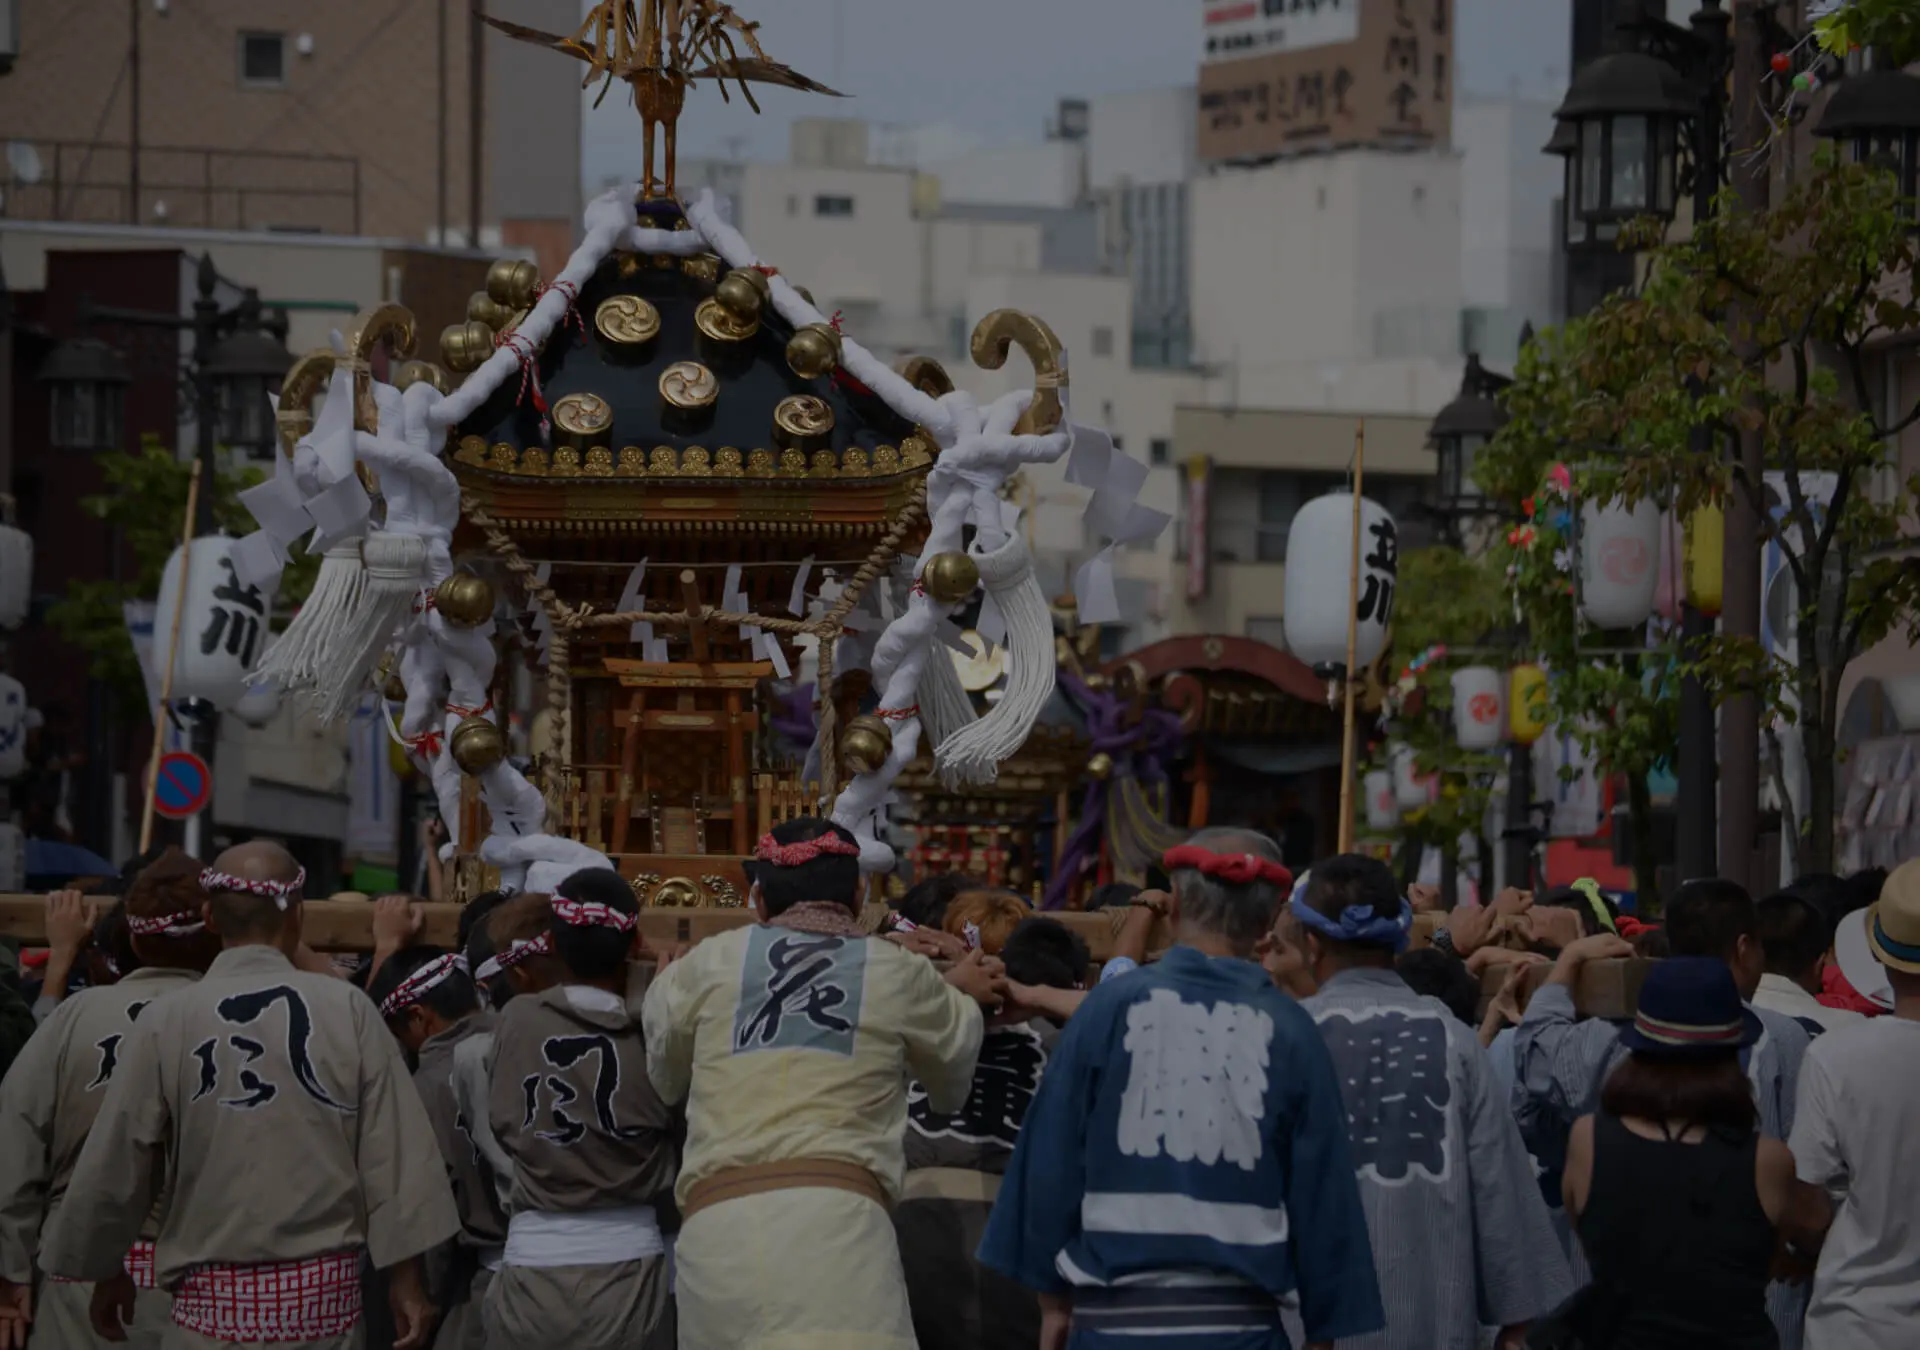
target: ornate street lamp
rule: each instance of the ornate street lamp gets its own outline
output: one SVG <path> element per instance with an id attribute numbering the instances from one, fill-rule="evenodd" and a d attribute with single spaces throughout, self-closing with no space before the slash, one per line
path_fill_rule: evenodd
<path id="1" fill-rule="evenodd" d="M 1495 396 L 1511 382 L 1484 369 L 1477 353 L 1468 356 L 1459 395 L 1437 413 L 1428 433 L 1437 458 L 1436 510 L 1451 524 L 1491 512 L 1490 503 L 1472 476 L 1478 457 L 1509 418 Z"/>
<path id="2" fill-rule="evenodd" d="M 267 394 L 278 390 L 293 357 L 284 344 L 284 318 L 280 322 L 277 336 L 271 321 L 262 319 L 258 292 L 248 289 L 238 309 L 233 330 L 212 343 L 200 368 L 202 376 L 212 382 L 218 413 L 219 438 L 226 444 L 254 456 L 265 456 L 277 450 L 278 435 Z"/>
<path id="3" fill-rule="evenodd" d="M 1622 226 L 1641 215 L 1670 221 L 1675 213 L 1679 164 L 1678 147 L 1698 101 L 1684 77 L 1665 60 L 1646 52 L 1623 50 L 1600 57 L 1579 71 L 1556 113 L 1556 133 L 1546 150 L 1565 156 L 1567 231 L 1569 246 L 1612 246 Z"/>
<path id="4" fill-rule="evenodd" d="M 1850 162 L 1879 164 L 1896 172 L 1901 196 L 1910 200 L 1920 195 L 1920 78 L 1900 70 L 1875 69 L 1847 75 L 1833 90 L 1813 134 L 1839 142 Z"/>
<path id="5" fill-rule="evenodd" d="M 124 400 L 131 378 L 127 359 L 103 340 L 87 337 L 66 340 L 55 347 L 42 364 L 36 378 L 48 388 L 50 407 L 49 442 L 54 449 L 100 452 L 121 449 L 124 420 Z"/>

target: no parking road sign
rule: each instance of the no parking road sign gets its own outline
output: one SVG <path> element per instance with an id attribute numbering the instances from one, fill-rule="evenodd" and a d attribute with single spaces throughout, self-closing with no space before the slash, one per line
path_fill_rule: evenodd
<path id="1" fill-rule="evenodd" d="M 154 796 L 154 809 L 162 817 L 173 820 L 182 820 L 192 817 L 206 808 L 211 797 L 211 775 L 207 763 L 197 755 L 187 752 L 178 751 L 165 754 L 159 763 Z"/>

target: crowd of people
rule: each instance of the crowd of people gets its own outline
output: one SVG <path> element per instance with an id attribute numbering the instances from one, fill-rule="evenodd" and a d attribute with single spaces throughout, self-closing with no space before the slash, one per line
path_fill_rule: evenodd
<path id="1" fill-rule="evenodd" d="M 1144 1344 L 1199 1350 L 1696 1350 L 1891 1350 L 1913 1344 L 1920 1303 L 1920 863 L 1850 882 L 1815 877 L 1759 902 L 1725 880 L 1689 882 L 1667 898 L 1659 925 L 1635 921 L 1590 882 L 1447 912 L 1431 946 L 1411 951 L 1415 911 L 1433 905 L 1374 858 L 1338 855 L 1294 878 L 1271 838 L 1233 828 L 1203 831 L 1164 857 L 1167 890 L 1103 889 L 1114 941 L 1101 964 L 1071 928 L 967 876 L 927 878 L 886 911 L 864 909 L 856 841 L 837 825 L 808 818 L 777 826 L 747 866 L 756 923 L 669 950 L 642 941 L 633 890 L 612 870 L 577 871 L 550 894 L 484 895 L 462 909 L 457 947 L 427 946 L 407 896 L 378 902 L 370 957 L 342 964 L 302 942 L 303 872 L 273 843 L 246 843 L 204 865 L 175 851 L 147 863 L 104 918 L 65 896 L 52 901 L 40 989 L 0 1089 L 0 1350 L 101 1345 L 629 1350 L 1112 1350 Z M 1581 1016 L 1575 995 L 1590 961 L 1655 955 L 1629 1020 Z M 1884 974 L 1885 990 L 1834 973 L 1835 933 L 1853 925 Z"/>

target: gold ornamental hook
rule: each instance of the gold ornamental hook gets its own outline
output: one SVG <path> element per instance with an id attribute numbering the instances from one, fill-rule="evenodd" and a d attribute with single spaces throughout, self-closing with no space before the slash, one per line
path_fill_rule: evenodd
<path id="1" fill-rule="evenodd" d="M 1032 364 L 1035 372 L 1033 401 L 1014 428 L 1019 434 L 1048 434 L 1059 428 L 1065 413 L 1059 391 L 1069 386 L 1061 341 L 1043 320 L 1016 310 L 1002 308 L 986 315 L 974 329 L 971 341 L 971 357 L 983 369 L 993 370 L 1004 366 L 1012 347 L 1017 344 Z"/>
<path id="2" fill-rule="evenodd" d="M 355 377 L 355 425 L 357 430 L 371 432 L 378 428 L 377 408 L 373 400 L 370 359 L 374 349 L 384 341 L 395 361 L 411 357 L 416 350 L 416 322 L 410 310 L 396 303 L 381 303 L 362 310 L 354 317 L 345 334 L 347 367 Z"/>
<path id="3" fill-rule="evenodd" d="M 276 417 L 282 453 L 290 458 L 298 441 L 312 429 L 314 419 L 312 407 L 313 400 L 326 389 L 335 367 L 336 355 L 330 348 L 318 348 L 297 359 L 284 376 Z"/>

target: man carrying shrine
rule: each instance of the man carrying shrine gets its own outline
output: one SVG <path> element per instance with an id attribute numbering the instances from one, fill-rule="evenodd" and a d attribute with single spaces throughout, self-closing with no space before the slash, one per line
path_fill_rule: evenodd
<path id="1" fill-rule="evenodd" d="M 458 1232 L 459 1220 L 437 1143 L 399 1047 L 366 997 L 345 981 L 296 969 L 289 957 L 300 946 L 303 869 L 275 843 L 253 842 L 225 851 L 199 881 L 209 897 L 202 914 L 224 948 L 200 981 L 154 1002 L 125 1034 L 118 1065 L 61 1203 L 43 1236 L 40 1265 L 52 1277 L 98 1282 L 92 1309 L 95 1326 L 114 1340 L 131 1313 L 134 1292 L 122 1262 L 162 1190 L 170 1195 L 155 1242 L 156 1282 L 175 1291 L 168 1350 L 256 1343 L 320 1350 L 348 1350 L 359 1343 L 362 1254 L 390 1272 L 398 1350 L 426 1346 L 435 1318 L 422 1289 L 418 1257 Z"/>
<path id="2" fill-rule="evenodd" d="M 10 1342 L 5 1321 L 30 1322 L 32 1346 L 87 1348 L 105 1344 L 89 1321 L 91 1285 L 61 1280 L 42 1281 L 35 1300 L 33 1271 L 42 1225 L 59 1209 L 78 1158 L 121 1061 L 121 1048 L 135 1020 L 162 995 L 195 983 L 219 952 L 219 939 L 205 929 L 200 861 L 172 848 L 138 874 L 126 898 L 126 919 L 137 966 L 113 984 L 91 987 L 62 1000 L 19 1057 L 0 1089 L 0 1348 L 19 1343 L 18 1331 Z M 155 1350 L 170 1319 L 171 1298 L 154 1280 L 154 1215 L 126 1254 L 125 1268 L 137 1291 L 128 1332 L 137 1350 Z"/>
<path id="3" fill-rule="evenodd" d="M 1573 1291 L 1574 1284 L 1505 1094 L 1497 1088 L 1476 1034 L 1440 1001 L 1410 990 L 1393 966 L 1411 933 L 1412 911 L 1388 867 L 1376 859 L 1346 854 L 1317 864 L 1290 909 L 1304 933 L 1305 953 L 1319 990 L 1302 1005 L 1316 1022 L 1332 1056 L 1346 1108 L 1348 1134 L 1387 1315 L 1385 1331 L 1342 1342 L 1342 1350 L 1479 1350 L 1482 1325 L 1499 1328 L 1495 1350 L 1521 1350 L 1528 1323 L 1550 1311 Z"/>
<path id="4" fill-rule="evenodd" d="M 1296 1300 L 1310 1349 L 1385 1326 L 1334 1066 L 1319 1032 L 1301 1007 L 1276 989 L 1255 957 L 1291 883 L 1274 842 L 1248 830 L 1205 830 L 1166 855 L 1177 944 L 1160 962 L 1095 987 L 1067 1024 L 1028 1113 L 979 1252 L 982 1262 L 1042 1294 L 1042 1349 L 1113 1350 L 1150 1343 L 1168 1350 L 1284 1350 L 1281 1306 Z"/>
<path id="5" fill-rule="evenodd" d="M 750 899 L 762 923 L 709 938 L 660 971 L 643 996 L 649 1073 L 664 1100 L 687 1102 L 688 1132 L 677 1194 L 684 1221 L 676 1250 L 680 1350 L 818 1350 L 911 1350 L 916 1345 L 889 1207 L 901 1192 L 908 1079 L 919 1080 L 933 1111 L 958 1112 L 967 1101 L 985 1024 L 980 1004 L 998 1006 L 1006 987 L 997 963 L 975 952 L 942 977 L 929 960 L 862 932 L 856 920 L 862 887 L 855 838 L 837 824 L 807 817 L 783 823 L 761 841 L 750 867 Z"/>

